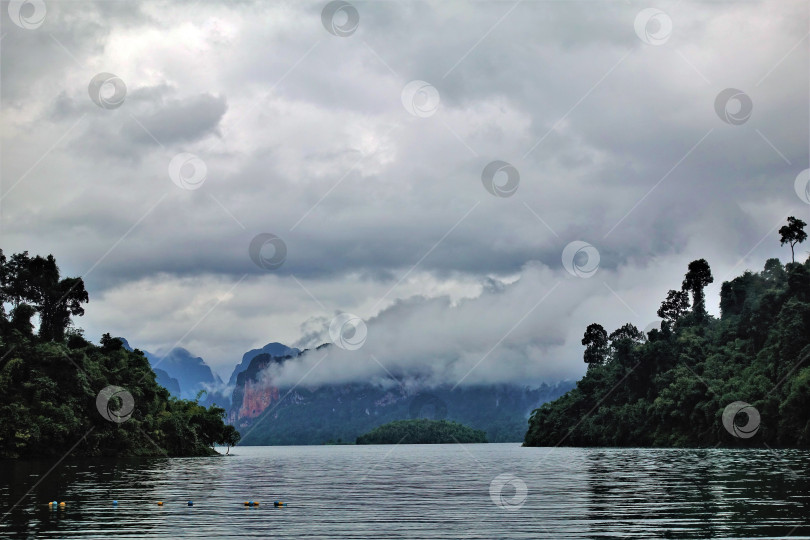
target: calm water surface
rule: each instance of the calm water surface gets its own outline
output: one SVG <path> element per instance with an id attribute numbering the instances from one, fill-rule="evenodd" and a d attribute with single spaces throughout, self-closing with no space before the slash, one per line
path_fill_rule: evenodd
<path id="1" fill-rule="evenodd" d="M 63 462 L 26 495 L 55 462 L 0 462 L 0 538 L 454 538 L 784 538 L 810 538 L 810 452 L 797 451 L 522 448 L 516 444 L 481 445 L 322 446 L 318 447 L 238 447 L 228 457 Z M 47 500 L 66 501 L 65 510 L 49 511 Z M 260 507 L 244 508 L 244 500 L 260 500 Z M 274 499 L 290 503 L 287 508 L 273 508 Z"/>

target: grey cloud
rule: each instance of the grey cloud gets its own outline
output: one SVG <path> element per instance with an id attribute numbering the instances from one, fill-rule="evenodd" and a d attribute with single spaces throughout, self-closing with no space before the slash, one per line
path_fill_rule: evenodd
<path id="1" fill-rule="evenodd" d="M 139 132 L 136 129 L 134 139 L 142 143 L 153 144 L 153 137 L 164 144 L 169 144 L 194 141 L 207 135 L 218 134 L 218 126 L 227 109 L 227 105 L 224 97 L 207 94 L 203 94 L 183 100 L 170 100 L 161 104 L 160 108 L 140 119 L 145 129 Z"/>
<path id="2" fill-rule="evenodd" d="M 356 35 L 339 39 L 323 31 L 319 4 L 191 4 L 50 3 L 46 26 L 26 33 L 10 24 L 2 47 L 4 190 L 25 177 L 3 200 L 4 250 L 53 253 L 71 276 L 93 267 L 87 286 L 97 297 L 145 280 L 240 280 L 297 285 L 290 276 L 338 294 L 352 278 L 381 294 L 403 277 L 425 272 L 442 282 L 491 276 L 478 305 L 486 305 L 494 292 L 520 289 L 497 284 L 537 262 L 560 274 L 560 251 L 571 240 L 586 240 L 600 249 L 601 269 L 620 282 L 628 274 L 642 281 L 643 269 L 660 259 L 682 261 L 710 254 L 729 267 L 752 249 L 782 215 L 807 212 L 793 192 L 793 178 L 807 164 L 808 52 L 802 45 L 787 53 L 806 34 L 807 10 L 802 2 L 781 3 L 778 12 L 760 3 L 681 3 L 670 10 L 675 26 L 670 42 L 657 47 L 641 43 L 632 27 L 639 5 L 524 2 L 475 45 L 512 5 L 500 3 L 356 3 L 362 19 Z M 116 110 L 100 110 L 87 97 L 88 80 L 102 69 L 123 76 L 129 90 L 125 103 Z M 713 111 L 714 97 L 727 86 L 745 89 L 755 104 L 751 119 L 741 127 L 724 124 Z M 265 231 L 280 236 L 288 246 L 288 258 L 280 269 L 268 274 L 252 263 L 246 251 L 252 237 Z M 430 119 L 410 116 L 399 101 L 403 85 L 417 77 L 437 86 L 441 107 Z M 172 183 L 166 170 L 172 157 L 180 151 L 200 155 L 210 173 L 199 191 L 183 191 Z M 493 198 L 480 184 L 481 169 L 496 158 L 514 164 L 522 180 L 513 198 Z M 324 313 L 304 294 L 306 306 L 284 340 L 315 344 Z M 411 310 L 438 313 L 444 308 L 435 290 Z M 372 308 L 358 287 L 336 307 Z M 257 313 L 253 308 L 235 312 L 225 325 L 234 331 Z M 778 239 L 763 241 L 751 257 L 779 255 Z M 527 342 L 514 344 L 516 358 L 538 359 Z M 268 302 L 269 313 L 290 308 Z M 403 299 L 398 285 L 387 300 Z M 76 57 L 72 60 L 48 32 Z"/>
<path id="3" fill-rule="evenodd" d="M 540 264 L 530 264 L 522 269 L 520 280 L 494 290 L 486 285 L 479 296 L 462 300 L 454 304 L 446 297 L 427 298 L 418 296 L 402 299 L 367 321 L 368 336 L 362 347 L 356 350 L 344 350 L 333 344 L 327 350 L 311 351 L 300 360 L 267 371 L 268 382 L 279 385 L 291 385 L 304 378 L 307 385 L 394 377 L 399 380 L 418 378 L 428 384 L 476 384 L 520 381 L 523 385 L 577 377 L 583 370 L 581 359 L 562 350 L 578 312 L 586 302 L 592 302 L 587 315 L 610 324 L 629 314 L 605 315 L 615 301 L 599 280 L 570 279 Z M 612 272 L 602 272 L 601 279 L 612 279 Z M 643 327 L 648 322 L 633 321 Z"/>
<path id="4" fill-rule="evenodd" d="M 164 84 L 154 86 L 138 87 L 129 90 L 123 106 L 119 109 L 111 111 L 98 108 L 85 96 L 70 98 L 61 93 L 52 110 L 52 117 L 66 125 L 66 121 L 78 122 L 82 113 L 85 118 L 83 135 L 72 142 L 72 147 L 77 153 L 88 154 L 101 159 L 134 163 L 154 157 L 153 153 L 165 148 L 180 148 L 184 145 L 209 137 L 218 137 L 220 133 L 220 123 L 227 110 L 226 97 L 209 94 L 202 94 L 176 98 L 176 89 Z"/>
<path id="5" fill-rule="evenodd" d="M 23 105 L 32 99 L 40 100 L 56 87 L 67 71 L 86 70 L 88 83 L 93 74 L 85 61 L 95 56 L 104 54 L 104 47 L 112 27 L 136 25 L 149 20 L 142 12 L 143 4 L 138 2 L 113 2 L 101 0 L 76 2 L 46 2 L 47 11 L 44 23 L 35 31 L 22 29 L 13 24 L 8 16 L 7 2 L 3 3 L 1 16 L 4 33 L 4 43 L 0 55 L 2 62 L 3 88 L 2 102 L 5 107 Z"/>

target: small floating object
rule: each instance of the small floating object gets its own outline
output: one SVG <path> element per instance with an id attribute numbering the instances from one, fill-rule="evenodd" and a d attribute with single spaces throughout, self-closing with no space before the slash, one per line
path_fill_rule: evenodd
<path id="1" fill-rule="evenodd" d="M 53 506 L 57 503 L 54 501 L 50 502 L 48 502 L 49 507 L 50 506 Z"/>
<path id="2" fill-rule="evenodd" d="M 116 506 L 118 505 L 118 501 L 117 500 L 113 500 L 112 503 L 115 507 Z"/>
<path id="3" fill-rule="evenodd" d="M 159 506 L 163 506 L 164 502 L 163 504 L 163 501 L 158 501 L 157 504 Z"/>
<path id="4" fill-rule="evenodd" d="M 187 504 L 189 507 L 193 506 L 193 501 L 189 500 Z"/>
<path id="5" fill-rule="evenodd" d="M 285 503 L 284 503 L 280 501 L 274 501 L 274 506 L 276 507 L 280 507 L 285 506 Z"/>
<path id="6" fill-rule="evenodd" d="M 259 506 L 259 502 L 257 501 L 253 503 L 255 507 L 256 506 Z"/>
<path id="7" fill-rule="evenodd" d="M 248 501 L 244 501 L 244 506 L 249 506 L 250 502 Z"/>
<path id="8" fill-rule="evenodd" d="M 59 505 L 60 508 L 64 508 L 66 505 L 66 503 L 64 502 L 60 502 Z"/>

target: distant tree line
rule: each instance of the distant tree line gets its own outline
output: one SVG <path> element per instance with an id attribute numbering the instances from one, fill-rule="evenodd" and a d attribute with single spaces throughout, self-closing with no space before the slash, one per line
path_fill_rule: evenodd
<path id="1" fill-rule="evenodd" d="M 485 431 L 477 430 L 459 423 L 445 420 L 412 419 L 391 422 L 375 428 L 369 432 L 357 438 L 356 444 L 421 444 L 486 443 L 487 439 Z"/>

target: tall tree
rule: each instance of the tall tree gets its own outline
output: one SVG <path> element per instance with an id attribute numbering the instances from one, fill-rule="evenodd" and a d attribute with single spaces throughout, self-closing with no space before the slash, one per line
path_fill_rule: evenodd
<path id="1" fill-rule="evenodd" d="M 613 341 L 627 340 L 640 343 L 644 341 L 644 334 L 634 325 L 630 323 L 627 323 L 610 334 L 609 339 Z"/>
<path id="2" fill-rule="evenodd" d="M 781 237 L 780 245 L 789 244 L 791 249 L 792 262 L 795 262 L 795 255 L 794 246 L 799 243 L 802 243 L 808 236 L 804 229 L 806 223 L 800 219 L 791 216 L 787 218 L 788 224 L 781 227 L 778 231 Z"/>
<path id="3" fill-rule="evenodd" d="M 613 332 L 609 335 L 610 345 L 610 349 L 612 353 L 612 360 L 624 361 L 629 357 L 634 345 L 644 342 L 645 338 L 644 333 L 631 323 L 627 323 Z"/>
<path id="4" fill-rule="evenodd" d="M 786 280 L 786 275 L 785 269 L 778 258 L 767 258 L 762 275 L 762 277 L 770 281 L 778 283 L 782 283 Z"/>
<path id="5" fill-rule="evenodd" d="M 706 315 L 705 302 L 705 297 L 703 289 L 714 281 L 709 265 L 705 259 L 699 259 L 689 263 L 687 273 L 682 284 L 682 290 L 692 292 L 692 306 L 693 312 L 698 318 L 702 318 Z"/>
<path id="6" fill-rule="evenodd" d="M 60 341 L 64 338 L 65 331 L 69 325 L 71 316 L 80 316 L 84 314 L 82 304 L 90 301 L 82 278 L 68 278 L 60 279 L 60 271 L 52 255 L 45 258 L 38 256 L 31 258 L 26 251 L 12 256 L 3 266 L 3 297 L 17 308 L 22 304 L 29 304 L 39 313 L 40 321 L 39 335 L 42 339 Z"/>
<path id="7" fill-rule="evenodd" d="M 236 446 L 240 440 L 241 436 L 234 426 L 230 425 L 225 425 L 221 431 L 219 440 L 216 442 L 227 445 L 226 455 L 229 455 L 230 447 Z"/>
<path id="8" fill-rule="evenodd" d="M 40 315 L 40 325 L 39 334 L 42 339 L 57 341 L 63 340 L 65 331 L 69 324 L 71 316 L 81 316 L 85 313 L 81 304 L 90 301 L 81 278 L 70 278 L 60 279 L 59 270 L 52 255 L 44 259 L 38 256 L 32 259 L 32 274 L 34 278 L 32 297 L 35 301 L 35 305 Z"/>
<path id="9" fill-rule="evenodd" d="M 3 265 L 3 278 L 2 282 L 3 296 L 3 300 L 11 303 L 16 307 L 27 300 L 30 294 L 31 286 L 31 278 L 30 273 L 31 259 L 28 255 L 27 250 L 21 253 L 13 254 Z"/>
<path id="10" fill-rule="evenodd" d="M 7 261 L 2 249 L 0 249 L 0 318 L 5 319 L 5 304 L 8 300 L 5 290 L 7 282 L 7 275 L 8 270 L 6 265 Z"/>
<path id="11" fill-rule="evenodd" d="M 689 308 L 689 300 L 688 293 L 684 291 L 669 290 L 666 298 L 662 303 L 657 313 L 664 321 L 666 325 L 671 327 L 686 313 Z"/>
<path id="12" fill-rule="evenodd" d="M 588 325 L 581 343 L 586 346 L 584 354 L 584 361 L 588 364 L 603 364 L 609 351 L 608 342 L 608 334 L 602 326 L 596 323 Z"/>

